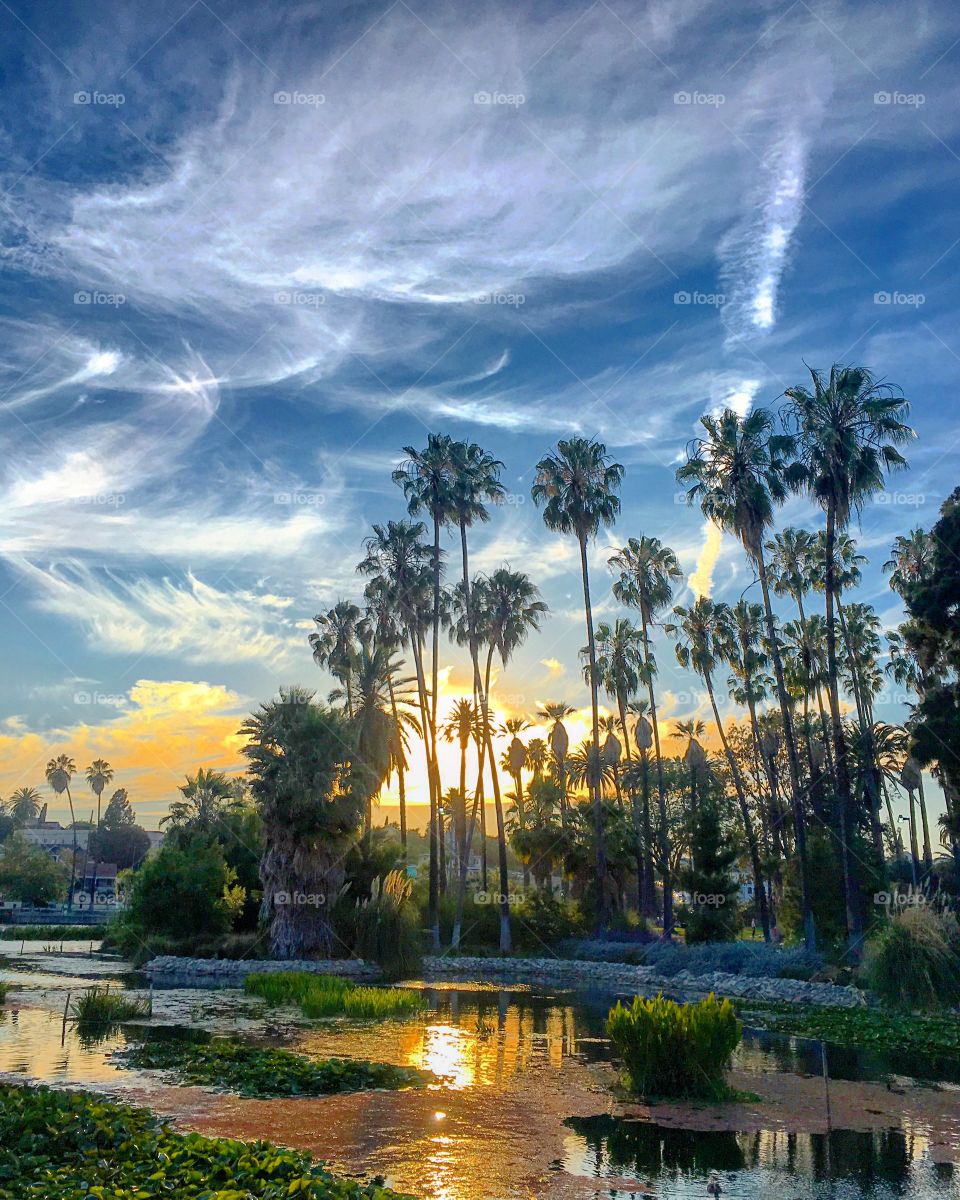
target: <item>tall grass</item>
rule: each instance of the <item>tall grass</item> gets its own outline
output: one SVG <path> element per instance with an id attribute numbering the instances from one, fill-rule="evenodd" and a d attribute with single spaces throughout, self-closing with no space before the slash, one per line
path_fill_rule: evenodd
<path id="1" fill-rule="evenodd" d="M 311 1019 L 341 1015 L 366 1018 L 384 1018 L 411 1014 L 421 1010 L 425 1003 L 420 993 L 404 989 L 361 986 L 342 978 L 305 972 L 252 973 L 245 979 L 245 990 L 250 994 L 259 996 L 272 1006 L 284 1005 L 299 1006 L 304 1015 Z"/>
<path id="2" fill-rule="evenodd" d="M 910 908 L 896 916 L 867 942 L 861 974 L 863 979 L 881 1000 L 900 1008 L 932 1010 L 949 1007 L 960 1001 L 960 963 L 955 949 L 959 936 L 956 918 L 949 914 L 939 915 L 930 909 Z"/>
<path id="3" fill-rule="evenodd" d="M 354 933 L 353 943 L 355 952 L 361 957 L 379 963 L 385 979 L 394 980 L 416 976 L 420 972 L 422 961 L 420 922 L 416 906 L 412 899 L 413 883 L 402 871 L 394 870 L 374 883 L 370 899 L 360 904 L 353 913 Z"/>
<path id="4" fill-rule="evenodd" d="M 106 929 L 105 925 L 38 925 L 21 926 L 0 925 L 0 940 L 29 941 L 100 941 L 103 937 Z"/>
<path id="5" fill-rule="evenodd" d="M 131 1020 L 141 1019 L 149 1016 L 149 1006 L 146 1001 L 133 999 L 107 987 L 92 987 L 86 991 L 73 1003 L 73 1014 L 78 1024 L 87 1026 L 108 1025 Z"/>
<path id="6" fill-rule="evenodd" d="M 729 1092 L 724 1078 L 733 1051 L 739 1043 L 742 1029 L 729 1000 L 719 1001 L 712 993 L 702 1001 L 689 1004 L 679 1004 L 660 995 L 653 999 L 635 998 L 628 1008 L 619 1003 L 608 1013 L 607 1030 L 623 1062 L 630 1089 L 641 1096 L 669 1098 L 698 1097 L 721 1099 Z"/>
<path id="7" fill-rule="evenodd" d="M 5 1002 L 8 993 L 9 987 L 7 984 L 0 982 L 0 1006 Z"/>

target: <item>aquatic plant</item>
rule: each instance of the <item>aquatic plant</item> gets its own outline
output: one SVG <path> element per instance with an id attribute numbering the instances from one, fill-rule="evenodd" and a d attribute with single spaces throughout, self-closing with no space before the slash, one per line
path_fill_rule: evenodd
<path id="1" fill-rule="evenodd" d="M 417 1013 L 424 1007 L 425 1001 L 419 992 L 407 989 L 360 986 L 343 978 L 306 972 L 271 972 L 250 974 L 245 981 L 245 989 L 249 994 L 258 995 L 272 1005 L 294 1005 L 300 1007 L 304 1015 L 312 1019 L 339 1015 L 380 1019 Z"/>
<path id="2" fill-rule="evenodd" d="M 395 1200 L 397 1194 L 377 1184 L 338 1178 L 306 1154 L 259 1141 L 251 1142 L 176 1133 L 147 1110 L 116 1104 L 89 1093 L 57 1091 L 45 1087 L 0 1086 L 0 1200 L 87 1200 L 92 1196 L 157 1196 L 241 1198 L 255 1195 L 260 1200 L 285 1200 L 292 1195 L 302 1200 Z"/>
<path id="3" fill-rule="evenodd" d="M 116 1051 L 111 1059 L 122 1067 L 172 1072 L 180 1083 L 215 1087 L 249 1097 L 265 1098 L 302 1095 L 323 1095 L 381 1088 L 401 1088 L 422 1085 L 427 1076 L 417 1070 L 383 1063 L 339 1058 L 316 1059 L 277 1048 L 261 1048 L 230 1039 L 217 1039 L 207 1043 L 178 1039 L 163 1039 Z"/>
<path id="4" fill-rule="evenodd" d="M 957 919 L 951 914 L 940 915 L 929 909 L 917 907 L 899 913 L 868 940 L 861 974 L 864 981 L 881 1000 L 900 1008 L 933 1010 L 950 1007 L 960 1001 L 960 966 L 954 946 L 957 940 Z"/>
<path id="5" fill-rule="evenodd" d="M 412 977 L 419 973 L 422 965 L 422 953 L 419 915 L 412 899 L 413 883 L 403 872 L 394 869 L 381 880 L 375 880 L 370 898 L 358 905 L 353 914 L 355 929 L 354 949 L 358 956 L 378 963 L 387 979 L 393 980 Z"/>
<path id="6" fill-rule="evenodd" d="M 25 941 L 61 941 L 72 940 L 89 942 L 98 941 L 103 937 L 104 929 L 100 926 L 60 925 L 32 925 L 26 926 L 0 926 L 0 940 Z"/>
<path id="7" fill-rule="evenodd" d="M 9 990 L 9 985 L 4 983 L 0 982 L 0 1005 L 4 1004 Z"/>
<path id="8" fill-rule="evenodd" d="M 131 998 L 107 987 L 92 987 L 84 992 L 74 1003 L 72 1013 L 80 1026 L 107 1025 L 149 1017 L 149 1006 L 146 1001 Z"/>
<path id="9" fill-rule="evenodd" d="M 730 1000 L 719 1000 L 712 994 L 697 1003 L 679 1004 L 662 996 L 651 999 L 636 996 L 629 1007 L 618 1002 L 608 1015 L 607 1030 L 617 1052 L 623 1061 L 627 1084 L 631 1091 L 646 1097 L 702 1097 L 719 1100 L 729 1094 L 724 1075 L 743 1032 Z"/>

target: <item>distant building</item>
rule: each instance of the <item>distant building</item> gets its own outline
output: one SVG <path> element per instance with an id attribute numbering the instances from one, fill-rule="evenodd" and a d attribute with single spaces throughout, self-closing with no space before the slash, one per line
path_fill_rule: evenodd
<path id="1" fill-rule="evenodd" d="M 117 885 L 118 868 L 115 863 L 91 863 L 85 865 L 75 881 L 73 903 L 75 908 L 82 909 L 91 907 L 91 895 L 95 907 L 99 909 L 113 908 L 118 904 Z"/>
<path id="2" fill-rule="evenodd" d="M 47 820 L 35 826 L 25 828 L 21 831 L 27 842 L 47 850 L 54 857 L 59 858 L 64 852 L 72 853 L 74 846 L 74 832 L 76 836 L 76 846 L 78 851 L 86 852 L 90 830 L 86 829 L 73 830 L 65 827 L 59 822 Z M 163 841 L 165 831 L 156 831 L 146 830 L 151 849 L 158 847 Z"/>

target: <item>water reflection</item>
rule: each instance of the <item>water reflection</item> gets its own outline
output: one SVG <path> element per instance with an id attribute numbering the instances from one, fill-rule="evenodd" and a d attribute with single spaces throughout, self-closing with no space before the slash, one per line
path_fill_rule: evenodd
<path id="1" fill-rule="evenodd" d="M 865 1133 L 837 1130 L 828 1136 L 761 1131 L 749 1134 L 682 1130 L 603 1116 L 567 1120 L 574 1134 L 567 1141 L 563 1168 L 572 1173 L 611 1181 L 609 1197 L 633 1196 L 630 1177 L 655 1180 L 656 1194 L 665 1198 L 703 1197 L 711 1170 L 719 1173 L 724 1195 L 748 1198 L 759 1197 L 804 1198 L 841 1197 L 847 1200 L 876 1197 L 941 1198 L 960 1197 L 960 1181 L 953 1165 L 935 1163 L 924 1157 L 925 1143 L 900 1130 Z"/>

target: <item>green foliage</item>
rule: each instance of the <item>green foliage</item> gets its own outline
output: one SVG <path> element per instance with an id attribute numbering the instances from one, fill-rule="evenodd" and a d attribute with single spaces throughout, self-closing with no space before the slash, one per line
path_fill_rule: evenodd
<path id="1" fill-rule="evenodd" d="M 861 974 L 863 979 L 879 998 L 890 1004 L 907 1009 L 935 1009 L 953 1006 L 960 1000 L 960 960 L 957 955 L 957 920 L 952 914 L 940 915 L 927 908 L 910 908 L 896 916 L 868 940 Z"/>
<path id="2" fill-rule="evenodd" d="M 353 952 L 363 959 L 379 963 L 386 979 L 393 980 L 413 977 L 419 973 L 422 965 L 422 954 L 419 916 L 415 905 L 412 901 L 412 883 L 402 871 L 391 871 L 381 880 L 377 880 L 373 885 L 370 899 L 360 903 L 354 910 L 355 937 L 352 944 Z"/>
<path id="3" fill-rule="evenodd" d="M 844 958 L 847 940 L 844 897 L 842 886 L 842 866 L 836 838 L 819 833 L 808 835 L 808 880 L 817 933 L 818 948 L 831 959 Z M 789 940 L 803 940 L 803 932 L 797 859 L 793 855 L 783 864 L 784 886 L 782 902 L 777 914 L 780 929 Z M 860 837 L 852 837 L 851 852 L 855 855 L 858 865 L 861 911 L 870 911 L 873 895 L 884 888 L 883 870 L 876 862 L 871 846 Z"/>
<path id="4" fill-rule="evenodd" d="M 151 854 L 133 877 L 126 911 L 110 927 L 111 940 L 123 954 L 135 961 L 141 961 L 157 952 L 155 938 L 163 946 L 175 945 L 181 953 L 190 953 L 192 944 L 218 938 L 230 928 L 236 896 L 231 897 L 232 876 L 218 844 L 198 837 L 183 847 L 164 843 L 155 854 Z"/>
<path id="5" fill-rule="evenodd" d="M 119 1066 L 171 1072 L 182 1084 L 214 1087 L 248 1097 L 314 1096 L 381 1088 L 400 1088 L 423 1085 L 426 1075 L 414 1069 L 361 1060 L 343 1059 L 316 1059 L 275 1048 L 260 1048 L 229 1039 L 216 1039 L 208 1043 L 179 1039 L 163 1039 L 115 1052 L 112 1058 Z"/>
<path id="6" fill-rule="evenodd" d="M 835 1043 L 884 1050 L 895 1049 L 903 1053 L 960 1060 L 960 1024 L 953 1015 L 917 1014 L 863 1007 L 853 1008 L 829 1008 L 804 1005 L 764 1003 L 750 1000 L 741 1002 L 738 1007 L 750 1025 L 759 1025 L 777 1032 Z"/>
<path id="7" fill-rule="evenodd" d="M 420 993 L 413 990 L 362 986 L 340 977 L 302 972 L 265 972 L 250 974 L 245 981 L 245 990 L 264 999 L 271 1005 L 298 1005 L 307 1017 L 313 1019 L 340 1015 L 359 1018 L 383 1018 L 414 1014 L 422 1010 L 425 1003 Z"/>
<path id="8" fill-rule="evenodd" d="M 307 1200 L 394 1200 L 396 1194 L 377 1184 L 338 1179 L 304 1153 L 279 1148 L 263 1141 L 249 1142 L 176 1133 L 146 1110 L 118 1105 L 88 1093 L 56 1091 L 43 1087 L 0 1086 L 0 1200 L 89 1200 L 93 1197 L 121 1200 L 167 1196 L 187 1200 L 285 1200 L 292 1195 Z"/>
<path id="9" fill-rule="evenodd" d="M 122 870 L 138 866 L 150 850 L 150 840 L 145 830 L 136 823 L 135 814 L 125 789 L 121 788 L 114 792 L 105 810 L 99 827 L 91 832 L 88 844 L 89 854 L 96 860 L 114 863 Z"/>
<path id="10" fill-rule="evenodd" d="M 84 992 L 74 1003 L 72 1012 L 79 1025 L 107 1025 L 145 1018 L 149 1015 L 149 1007 L 146 1001 L 133 999 L 107 987 L 92 987 Z"/>
<path id="11" fill-rule="evenodd" d="M 9 985 L 5 983 L 0 983 L 0 1006 L 5 1002 L 6 998 L 9 991 Z"/>
<path id="12" fill-rule="evenodd" d="M 6 898 L 36 905 L 43 905 L 66 898 L 69 875 L 68 871 L 44 850 L 28 843 L 22 834 L 14 833 L 4 842 L 0 859 L 0 894 Z"/>
<path id="13" fill-rule="evenodd" d="M 712 799 L 701 799 L 691 824 L 690 839 L 693 866 L 681 872 L 682 887 L 691 895 L 685 925 L 685 936 L 688 943 L 725 941 L 736 937 L 741 922 L 737 900 L 738 886 L 732 874 L 737 858 L 737 847 L 723 834 L 718 808 Z"/>
<path id="14" fill-rule="evenodd" d="M 72 940 L 89 942 L 99 940 L 102 932 L 100 927 L 85 925 L 35 925 L 17 926 L 0 926 L 0 940 L 27 941 L 63 941 Z"/>
<path id="15" fill-rule="evenodd" d="M 635 998 L 628 1008 L 618 1002 L 608 1015 L 607 1031 L 623 1062 L 629 1088 L 640 1096 L 669 1098 L 694 1097 L 721 1099 L 728 1093 L 724 1077 L 734 1050 L 739 1043 L 742 1029 L 729 1000 L 718 1001 L 712 993 L 703 1000 L 690 1004 L 679 1004 L 660 995 L 653 999 Z"/>

